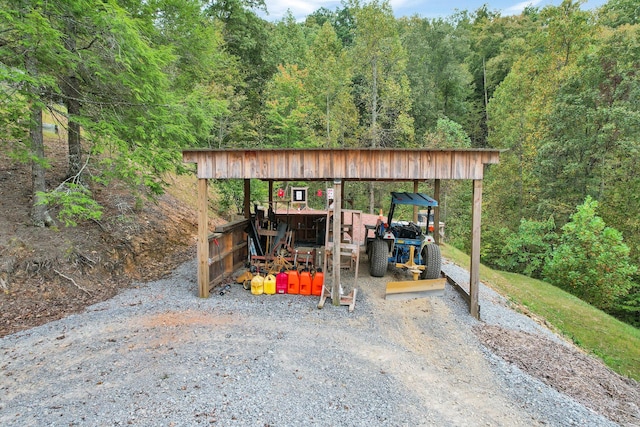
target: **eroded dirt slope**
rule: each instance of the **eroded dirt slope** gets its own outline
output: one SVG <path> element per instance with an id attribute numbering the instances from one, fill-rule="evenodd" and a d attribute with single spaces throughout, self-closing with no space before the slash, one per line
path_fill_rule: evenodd
<path id="1" fill-rule="evenodd" d="M 190 191 L 196 192 L 195 178 L 189 177 L 174 181 L 178 193 L 187 196 L 179 200 L 169 193 L 162 196 L 155 202 L 141 202 L 122 186 L 93 187 L 95 197 L 104 208 L 104 217 L 99 221 L 85 221 L 74 227 L 66 227 L 60 221 L 52 228 L 39 228 L 31 225 L 29 214 L 32 187 L 30 166 L 20 163 L 0 154 L 0 278 L 0 336 L 44 323 L 81 310 L 88 305 L 108 298 L 136 280 L 146 280 L 161 277 L 190 257 L 195 256 L 195 241 L 197 230 L 196 211 L 186 202 Z M 60 137 L 46 139 L 46 155 L 52 164 L 47 173 L 47 187 L 54 188 L 63 181 L 67 167 L 64 140 Z"/>

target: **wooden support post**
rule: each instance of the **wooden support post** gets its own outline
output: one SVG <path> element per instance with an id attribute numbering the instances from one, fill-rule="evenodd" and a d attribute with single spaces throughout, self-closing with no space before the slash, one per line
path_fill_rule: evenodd
<path id="1" fill-rule="evenodd" d="M 413 222 L 416 223 L 418 222 L 418 207 L 419 206 L 415 205 L 413 207 Z M 418 193 L 419 186 L 419 182 L 418 180 L 414 180 L 413 185 L 413 191 L 414 193 Z"/>
<path id="2" fill-rule="evenodd" d="M 482 195 L 482 180 L 473 180 L 473 187 L 472 225 L 470 267 L 470 314 L 477 319 L 480 319 L 479 306 L 479 278 L 480 256 L 481 219 Z"/>
<path id="3" fill-rule="evenodd" d="M 341 251 L 342 226 L 341 222 L 342 212 L 342 181 L 339 179 L 334 179 L 334 201 L 333 224 L 333 281 L 331 293 L 332 302 L 334 306 L 340 306 L 340 273 L 341 267 L 340 263 Z"/>
<path id="4" fill-rule="evenodd" d="M 198 241 L 197 245 L 199 297 L 204 298 L 208 298 L 209 294 L 209 253 L 208 230 L 208 179 L 198 178 Z"/>
<path id="5" fill-rule="evenodd" d="M 269 205 L 268 205 L 270 209 L 275 211 L 274 207 L 273 206 L 273 182 L 274 181 L 270 180 L 268 182 L 268 192 L 269 196 L 268 197 L 268 201 Z"/>
<path id="6" fill-rule="evenodd" d="M 438 203 L 438 207 L 434 209 L 434 236 L 435 242 L 438 246 L 440 243 L 440 189 L 441 179 L 434 179 L 434 198 Z"/>
<path id="7" fill-rule="evenodd" d="M 250 201 L 251 189 L 250 179 L 245 179 L 244 182 L 244 215 L 245 219 L 250 219 L 251 215 L 251 205 Z"/>

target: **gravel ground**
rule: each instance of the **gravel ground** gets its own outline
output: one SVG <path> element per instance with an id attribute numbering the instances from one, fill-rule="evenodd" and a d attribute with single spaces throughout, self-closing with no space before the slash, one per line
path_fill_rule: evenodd
<path id="1" fill-rule="evenodd" d="M 254 296 L 235 283 L 224 296 L 216 292 L 207 300 L 196 298 L 196 262 L 187 262 L 164 280 L 141 284 L 81 313 L 0 339 L 0 426 L 111 426 L 118 425 L 171 426 L 214 425 L 233 426 L 446 426 L 519 426 L 542 425 L 611 426 L 616 424 L 508 363 L 483 346 L 472 328 L 488 324 L 539 335 L 564 342 L 544 327 L 508 308 L 503 298 L 481 285 L 480 300 L 483 323 L 470 318 L 465 301 L 447 285 L 444 296 L 403 301 L 384 301 L 385 279 L 369 278 L 367 264 L 363 261 L 355 311 L 349 315 L 346 307 L 333 307 L 329 300 L 322 311 L 316 308 L 317 297 L 288 295 Z M 468 281 L 468 272 L 452 264 L 445 264 L 442 269 L 458 280 Z M 344 272 L 343 283 L 349 289 L 353 277 Z"/>

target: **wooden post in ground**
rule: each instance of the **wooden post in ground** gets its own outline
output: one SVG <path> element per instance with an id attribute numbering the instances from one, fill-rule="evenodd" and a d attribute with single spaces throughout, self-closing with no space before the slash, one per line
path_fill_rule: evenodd
<path id="1" fill-rule="evenodd" d="M 335 307 L 340 305 L 340 267 L 342 228 L 341 220 L 342 208 L 342 183 L 341 179 L 334 179 L 334 198 L 333 221 L 333 281 L 331 293 L 332 303 Z"/>
<path id="2" fill-rule="evenodd" d="M 251 211 L 250 198 L 251 188 L 250 179 L 245 179 L 244 182 L 244 215 L 245 219 L 250 219 L 251 215 Z"/>
<path id="3" fill-rule="evenodd" d="M 208 226 L 208 179 L 202 178 L 198 178 L 198 241 L 197 245 L 199 297 L 204 298 L 208 298 L 209 294 L 209 257 Z"/>
<path id="4" fill-rule="evenodd" d="M 482 197 L 482 180 L 473 180 L 473 195 L 472 218 L 472 235 L 470 263 L 470 314 L 477 319 L 480 319 L 479 306 L 479 278 L 480 256 L 481 217 Z"/>
<path id="5" fill-rule="evenodd" d="M 419 206 L 415 205 L 413 207 L 413 222 L 417 224 L 418 220 L 418 207 Z M 413 191 L 414 193 L 418 193 L 419 186 L 419 182 L 418 180 L 414 180 L 413 185 Z"/>
<path id="6" fill-rule="evenodd" d="M 434 210 L 434 236 L 435 242 L 438 246 L 440 243 L 440 189 L 441 179 L 434 179 L 434 199 L 438 202 L 438 206 Z"/>

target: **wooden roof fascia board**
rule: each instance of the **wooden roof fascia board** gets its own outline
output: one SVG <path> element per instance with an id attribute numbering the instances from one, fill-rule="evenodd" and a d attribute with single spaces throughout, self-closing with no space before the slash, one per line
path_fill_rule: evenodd
<path id="1" fill-rule="evenodd" d="M 319 165 L 318 172 L 319 178 L 327 178 L 332 177 L 333 172 L 332 167 L 332 162 L 322 161 L 319 158 Z"/>
<path id="2" fill-rule="evenodd" d="M 418 177 L 422 175 L 422 165 L 420 161 L 420 156 L 409 156 L 408 161 L 407 170 L 409 175 L 416 177 Z"/>
<path id="3" fill-rule="evenodd" d="M 302 169 L 305 179 L 312 179 L 318 176 L 319 170 L 320 156 L 309 153 L 304 153 L 303 166 L 302 165 L 303 171 Z"/>
<path id="4" fill-rule="evenodd" d="M 482 151 L 478 152 L 481 153 L 482 157 L 482 163 L 485 164 L 497 164 L 499 163 L 499 159 L 500 153 L 505 151 L 507 150 L 500 150 Z"/>
<path id="5" fill-rule="evenodd" d="M 423 152 L 411 157 L 413 157 L 413 161 L 415 165 L 413 169 L 413 177 L 420 177 L 417 179 L 422 179 L 422 177 L 427 176 L 434 177 L 437 175 L 437 171 L 435 169 L 435 159 L 427 152 Z"/>
<path id="6" fill-rule="evenodd" d="M 212 156 L 214 157 L 207 156 L 203 156 L 198 164 L 205 163 L 205 170 L 207 174 L 207 177 L 217 178 L 216 176 L 217 164 L 222 163 L 222 160 L 220 156 Z"/>
<path id="7" fill-rule="evenodd" d="M 411 177 L 411 174 L 408 167 L 408 156 L 401 155 L 397 152 L 392 152 L 390 156 L 390 164 L 392 164 L 390 170 L 390 174 L 391 178 L 396 179 L 401 178 L 405 174 Z"/>
<path id="8" fill-rule="evenodd" d="M 231 152 L 229 155 L 228 159 L 230 163 L 229 166 L 229 172 L 231 176 L 238 177 L 245 176 L 245 172 L 244 170 L 245 166 L 244 157 L 241 153 Z"/>
<path id="9" fill-rule="evenodd" d="M 223 179 L 232 178 L 245 179 L 326 181 L 337 178 L 348 180 L 381 181 L 405 181 L 435 179 L 482 179 L 484 174 L 484 164 L 498 164 L 500 150 L 465 150 L 373 149 L 323 149 L 301 150 L 271 149 L 267 150 L 183 150 L 183 162 L 198 164 L 197 178 L 212 178 Z"/>
<path id="10" fill-rule="evenodd" d="M 452 157 L 452 167 L 453 179 L 462 179 L 465 175 L 468 169 L 469 159 L 468 155 L 462 155 L 464 156 Z"/>
<path id="11" fill-rule="evenodd" d="M 347 174 L 342 171 L 347 171 L 348 165 L 347 159 L 348 161 L 349 156 L 344 153 L 338 155 L 334 152 L 332 152 L 329 160 L 331 177 L 333 179 L 348 178 Z"/>
<path id="12" fill-rule="evenodd" d="M 259 156 L 252 152 L 248 152 L 244 160 L 245 164 L 243 175 L 241 178 L 245 179 L 248 177 L 250 177 L 258 179 L 262 179 L 261 170 L 262 170 L 261 161 Z"/>
<path id="13" fill-rule="evenodd" d="M 373 174 L 374 163 L 373 162 L 373 153 L 370 151 L 363 151 L 359 153 L 359 161 L 358 166 L 359 164 L 360 171 L 363 176 L 372 176 Z"/>
<path id="14" fill-rule="evenodd" d="M 228 160 L 229 156 L 229 152 L 224 152 L 215 158 L 214 171 L 214 178 L 218 179 L 222 179 L 226 176 L 233 176 L 229 172 L 229 162 Z"/>
<path id="15" fill-rule="evenodd" d="M 302 170 L 302 163 L 300 160 L 300 153 L 293 151 L 287 154 L 289 158 L 288 167 L 285 167 L 286 170 L 284 174 L 292 176 L 294 178 L 298 179 L 302 178 L 302 174 L 300 173 Z"/>
<path id="16" fill-rule="evenodd" d="M 472 176 L 476 179 L 482 179 L 484 171 L 484 165 L 482 162 L 482 157 L 479 153 L 470 153 L 471 158 L 468 166 L 469 168 L 468 173 L 467 171 L 467 176 Z"/>
<path id="17" fill-rule="evenodd" d="M 434 160 L 435 164 L 434 170 L 436 174 L 434 177 L 436 179 L 445 179 L 451 175 L 454 167 L 453 161 L 454 162 L 453 156 L 444 153 L 440 156 Z M 431 156 L 431 153 L 426 153 L 430 156 Z"/>
<path id="18" fill-rule="evenodd" d="M 359 170 L 362 165 L 361 160 L 360 152 L 356 152 L 349 155 L 346 159 L 346 171 L 349 177 L 353 179 L 358 179 L 360 176 Z"/>
<path id="19" fill-rule="evenodd" d="M 393 179 L 391 172 L 391 161 L 392 151 L 381 151 L 379 155 L 379 164 L 380 172 L 379 176 L 385 179 Z"/>

